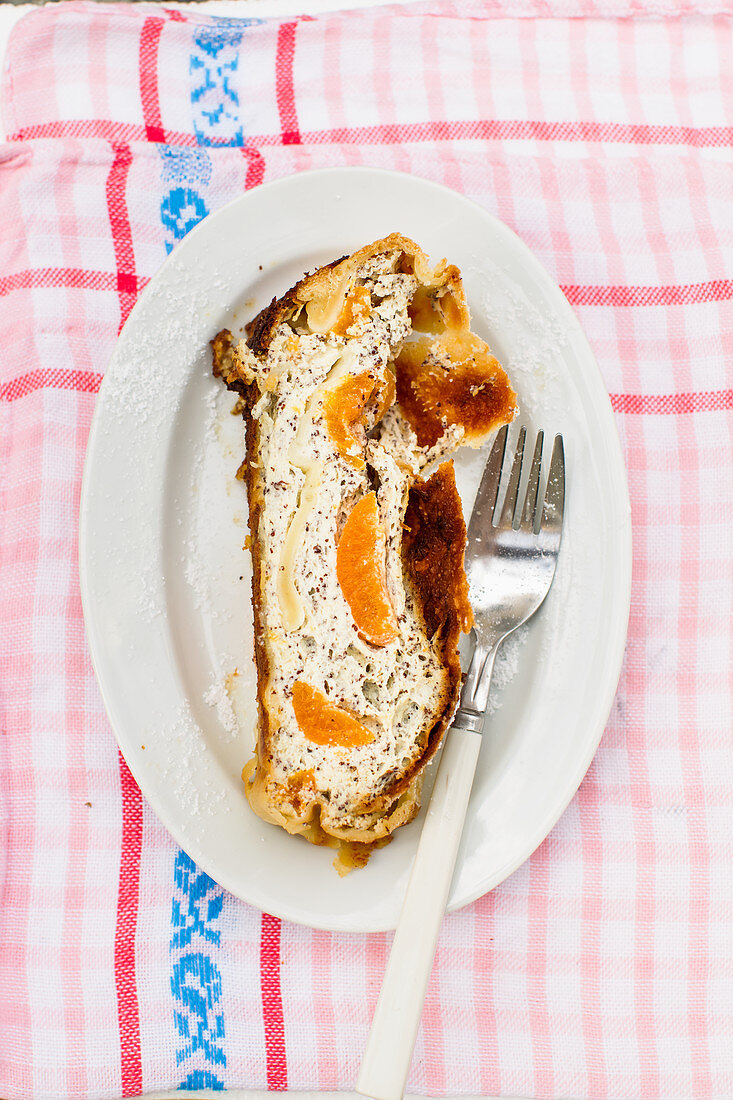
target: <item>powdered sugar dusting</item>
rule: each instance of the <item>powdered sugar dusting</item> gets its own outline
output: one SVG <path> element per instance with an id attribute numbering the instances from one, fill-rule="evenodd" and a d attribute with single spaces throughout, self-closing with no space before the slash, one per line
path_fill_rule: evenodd
<path id="1" fill-rule="evenodd" d="M 187 522 L 182 544 L 182 563 L 189 594 L 207 640 L 210 674 L 209 684 L 201 683 L 199 698 L 218 718 L 218 726 L 209 725 L 208 736 L 215 737 L 219 745 L 231 746 L 232 760 L 236 754 L 237 775 L 247 751 L 246 735 L 257 711 L 252 639 L 249 556 L 245 549 L 246 497 L 244 483 L 235 477 L 245 450 L 244 424 L 239 414 L 232 415 L 237 398 L 207 372 L 203 399 L 204 421 L 198 459 L 191 464 Z"/>
<path id="2" fill-rule="evenodd" d="M 505 342 L 500 354 L 502 364 L 520 397 L 520 415 L 534 420 L 555 415 L 563 410 L 555 407 L 555 395 L 563 391 L 557 384 L 563 368 L 563 354 L 569 339 L 567 325 L 559 313 L 536 298 L 531 300 L 522 289 L 489 259 L 482 261 L 481 270 L 472 271 L 466 281 L 478 289 L 480 306 L 476 312 L 488 325 L 492 332 L 501 333 Z"/>
<path id="3" fill-rule="evenodd" d="M 238 724 L 227 686 L 228 677 L 220 674 L 211 684 L 204 694 L 204 702 L 215 711 L 221 724 L 230 736 L 234 736 L 238 730 Z"/>
<path id="4" fill-rule="evenodd" d="M 212 574 L 211 552 L 212 510 L 219 508 L 223 517 L 231 512 L 230 502 L 227 497 L 229 483 L 235 481 L 234 475 L 241 459 L 237 459 L 226 444 L 227 420 L 232 420 L 231 413 L 234 397 L 212 378 L 205 392 L 204 448 L 200 463 L 194 466 L 195 483 L 191 488 L 191 504 L 195 514 L 189 537 L 185 540 L 183 562 L 184 574 L 192 592 L 194 607 L 210 620 L 225 620 L 231 616 L 226 601 L 216 598 L 211 589 L 216 579 Z"/>
<path id="5" fill-rule="evenodd" d="M 519 628 L 507 637 L 500 647 L 495 660 L 492 681 L 492 689 L 487 710 L 487 714 L 494 714 L 502 705 L 502 689 L 510 684 L 519 671 L 521 659 L 521 652 L 527 640 L 530 626 L 526 625 Z"/>
<path id="6" fill-rule="evenodd" d="M 213 812 L 228 798 L 228 788 L 222 783 L 208 752 L 205 737 L 192 711 L 189 702 L 185 699 L 173 712 L 172 719 L 164 727 L 147 734 L 157 738 L 160 745 L 165 746 L 165 760 L 159 771 L 159 778 L 174 792 L 177 802 L 186 808 L 187 824 L 196 830 L 196 819 Z"/>
<path id="7" fill-rule="evenodd" d="M 140 587 L 138 595 L 138 610 L 141 618 L 148 623 L 165 613 L 162 587 L 151 572 L 142 572 L 139 578 Z"/>

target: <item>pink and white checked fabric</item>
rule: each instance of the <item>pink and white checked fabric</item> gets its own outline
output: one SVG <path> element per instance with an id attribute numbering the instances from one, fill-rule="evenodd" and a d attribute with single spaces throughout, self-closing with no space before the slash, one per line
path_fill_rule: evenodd
<path id="1" fill-rule="evenodd" d="M 635 561 L 628 651 L 618 694 L 600 750 L 576 798 L 546 842 L 501 888 L 445 921 L 410 1078 L 411 1092 L 559 1097 L 729 1098 L 733 1093 L 733 652 L 733 8 L 702 1 L 673 19 L 674 5 L 609 0 L 521 3 L 458 1 L 277 21 L 221 21 L 144 5 L 51 4 L 19 23 L 9 48 L 2 99 L 9 142 L 0 149 L 0 444 L 2 448 L 0 824 L 0 1094 L 8 1100 L 115 1097 L 178 1087 L 353 1088 L 388 946 L 388 937 L 332 935 L 282 923 L 225 895 L 180 852 L 146 805 L 117 751 L 95 683 L 84 635 L 76 565 L 79 480 L 97 390 L 122 322 L 170 247 L 206 212 L 265 180 L 314 167 L 363 163 L 411 172 L 463 191 L 513 227 L 552 273 L 579 314 L 607 382 L 625 452 L 633 513 Z"/>

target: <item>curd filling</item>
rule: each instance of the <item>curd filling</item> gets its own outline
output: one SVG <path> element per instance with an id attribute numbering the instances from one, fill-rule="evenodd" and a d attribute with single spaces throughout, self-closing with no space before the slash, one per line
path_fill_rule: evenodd
<path id="1" fill-rule="evenodd" d="M 265 492 L 260 521 L 260 549 L 272 673 L 263 691 L 271 719 L 272 778 L 283 784 L 305 774 L 322 801 L 321 821 L 342 825 L 353 808 L 355 825 L 366 792 L 379 793 L 396 773 L 403 773 L 422 755 L 434 714 L 446 689 L 447 676 L 404 580 L 401 557 L 402 527 L 410 475 L 458 441 L 454 430 L 431 451 L 419 447 L 412 429 L 384 407 L 395 395 L 390 366 L 411 330 L 408 308 L 418 283 L 414 276 L 396 272 L 397 252 L 372 257 L 359 271 L 360 292 L 330 334 L 300 332 L 289 323 L 280 324 L 263 361 L 245 351 L 245 366 L 253 374 L 261 394 L 252 412 L 259 422 L 259 457 Z M 379 646 L 362 638 L 337 576 L 337 549 L 341 529 L 358 499 L 376 492 L 386 588 L 394 617 L 396 638 Z M 344 711 L 352 740 L 321 734 L 322 744 L 307 735 L 308 715 L 321 715 L 323 729 L 336 728 Z M 351 401 L 341 419 L 333 413 L 339 393 Z M 366 294 L 373 307 L 364 309 Z"/>

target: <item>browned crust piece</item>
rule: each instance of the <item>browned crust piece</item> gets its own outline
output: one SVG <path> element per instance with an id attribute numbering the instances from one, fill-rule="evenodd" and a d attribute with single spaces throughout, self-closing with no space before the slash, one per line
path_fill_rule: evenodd
<path id="1" fill-rule="evenodd" d="M 419 446 L 427 448 L 434 446 L 452 423 L 460 425 L 465 433 L 462 442 L 470 445 L 484 440 L 489 432 L 513 418 L 516 406 L 516 396 L 505 373 L 484 342 L 469 332 L 448 334 L 435 340 L 420 339 L 407 343 L 395 362 L 397 402 L 402 413 L 414 430 Z"/>
<path id="2" fill-rule="evenodd" d="M 460 497 L 457 490 L 453 462 L 444 462 L 428 480 L 418 479 L 410 489 L 405 517 L 402 551 L 403 563 L 413 592 L 422 612 L 428 636 L 432 639 L 438 636 L 442 660 L 450 676 L 443 711 L 430 734 L 425 752 L 419 766 L 423 767 L 434 754 L 454 714 L 459 698 L 462 676 L 457 646 L 461 634 L 468 632 L 473 624 L 473 617 L 464 565 L 467 534 Z"/>

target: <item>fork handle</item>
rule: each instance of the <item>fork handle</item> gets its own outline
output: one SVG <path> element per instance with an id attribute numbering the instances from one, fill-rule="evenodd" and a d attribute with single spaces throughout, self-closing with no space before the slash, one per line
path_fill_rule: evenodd
<path id="1" fill-rule="evenodd" d="M 481 743 L 481 733 L 453 726 L 448 732 L 374 1016 L 357 1084 L 357 1092 L 377 1100 L 402 1100 L 440 928 L 450 887 Z"/>

